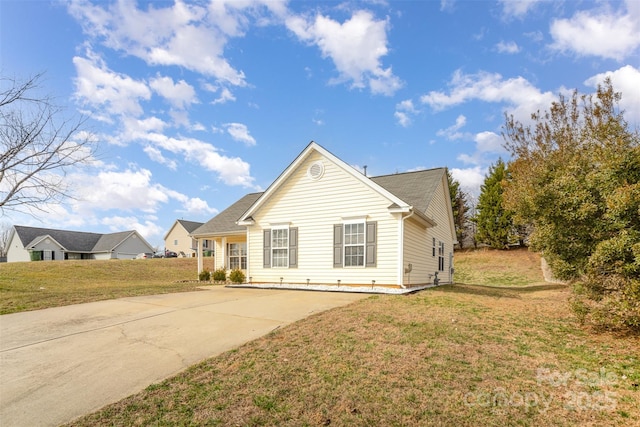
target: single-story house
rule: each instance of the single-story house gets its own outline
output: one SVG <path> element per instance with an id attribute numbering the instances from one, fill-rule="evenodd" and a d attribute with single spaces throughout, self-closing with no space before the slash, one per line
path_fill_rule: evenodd
<path id="1" fill-rule="evenodd" d="M 197 241 L 191 235 L 191 233 L 204 224 L 201 222 L 189 221 L 180 219 L 176 220 L 164 237 L 165 246 L 165 250 L 174 252 L 183 257 L 195 257 L 197 249 Z M 212 251 L 211 242 L 205 239 L 202 243 L 202 249 L 205 255 Z"/>
<path id="2" fill-rule="evenodd" d="M 215 262 L 213 268 L 243 269 L 250 284 L 312 284 L 352 286 L 375 286 L 408 288 L 433 284 L 436 278 L 441 283 L 453 282 L 453 252 L 456 236 L 446 169 L 441 168 L 373 177 L 368 177 L 312 141 L 264 192 L 249 194 L 194 231 L 192 235 L 197 241 L 214 240 Z M 202 258 L 198 259 L 198 274 L 203 268 Z"/>
<path id="3" fill-rule="evenodd" d="M 136 230 L 104 234 L 22 226 L 15 225 L 11 230 L 8 237 L 7 262 L 42 260 L 101 259 L 133 259 L 138 254 L 144 252 L 153 252 L 153 248 Z"/>

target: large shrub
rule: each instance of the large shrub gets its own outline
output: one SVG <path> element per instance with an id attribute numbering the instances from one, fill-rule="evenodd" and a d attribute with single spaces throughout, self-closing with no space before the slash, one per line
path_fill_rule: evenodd
<path id="1" fill-rule="evenodd" d="M 548 112 L 532 114 L 534 126 L 525 125 L 507 117 L 504 135 L 507 147 L 514 157 L 509 166 L 510 176 L 506 182 L 505 199 L 507 207 L 515 212 L 517 222 L 530 225 L 533 231 L 530 237 L 531 247 L 543 253 L 555 276 L 575 283 L 573 308 L 581 319 L 607 328 L 640 330 L 640 284 L 640 135 L 637 130 L 631 130 L 618 106 L 621 94 L 615 92 L 608 79 L 594 95 L 579 95 L 576 90 L 570 98 L 560 97 Z"/>

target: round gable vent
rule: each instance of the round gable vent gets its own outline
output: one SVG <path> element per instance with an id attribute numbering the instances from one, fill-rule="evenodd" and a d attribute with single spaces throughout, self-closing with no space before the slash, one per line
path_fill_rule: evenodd
<path id="1" fill-rule="evenodd" d="M 307 172 L 308 175 L 311 179 L 316 180 L 320 179 L 323 176 L 324 172 L 324 166 L 322 162 L 318 161 L 310 165 Z"/>

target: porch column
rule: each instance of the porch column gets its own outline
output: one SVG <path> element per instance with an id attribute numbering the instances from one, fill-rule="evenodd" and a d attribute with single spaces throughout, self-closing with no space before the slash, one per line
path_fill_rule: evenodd
<path id="1" fill-rule="evenodd" d="M 199 237 L 197 240 L 197 253 L 198 277 L 203 270 L 203 266 L 202 245 L 202 241 Z"/>
<path id="2" fill-rule="evenodd" d="M 223 237 L 221 243 L 221 256 L 222 254 L 221 263 L 221 268 L 223 268 L 227 269 L 228 267 L 226 264 L 226 254 L 227 238 L 225 237 Z"/>

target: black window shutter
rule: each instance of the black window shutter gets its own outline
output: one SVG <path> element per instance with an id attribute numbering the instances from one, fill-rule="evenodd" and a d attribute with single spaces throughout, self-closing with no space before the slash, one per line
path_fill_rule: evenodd
<path id="1" fill-rule="evenodd" d="M 298 268 L 298 227 L 289 228 L 289 268 Z"/>
<path id="2" fill-rule="evenodd" d="M 333 264 L 334 268 L 341 268 L 343 265 L 343 224 L 334 224 L 334 238 L 333 236 L 334 249 Z"/>
<path id="3" fill-rule="evenodd" d="M 377 249 L 377 222 L 367 222 L 366 225 L 366 267 L 376 267 Z"/>
<path id="4" fill-rule="evenodd" d="M 263 268 L 271 268 L 271 230 L 266 228 L 263 232 Z"/>

